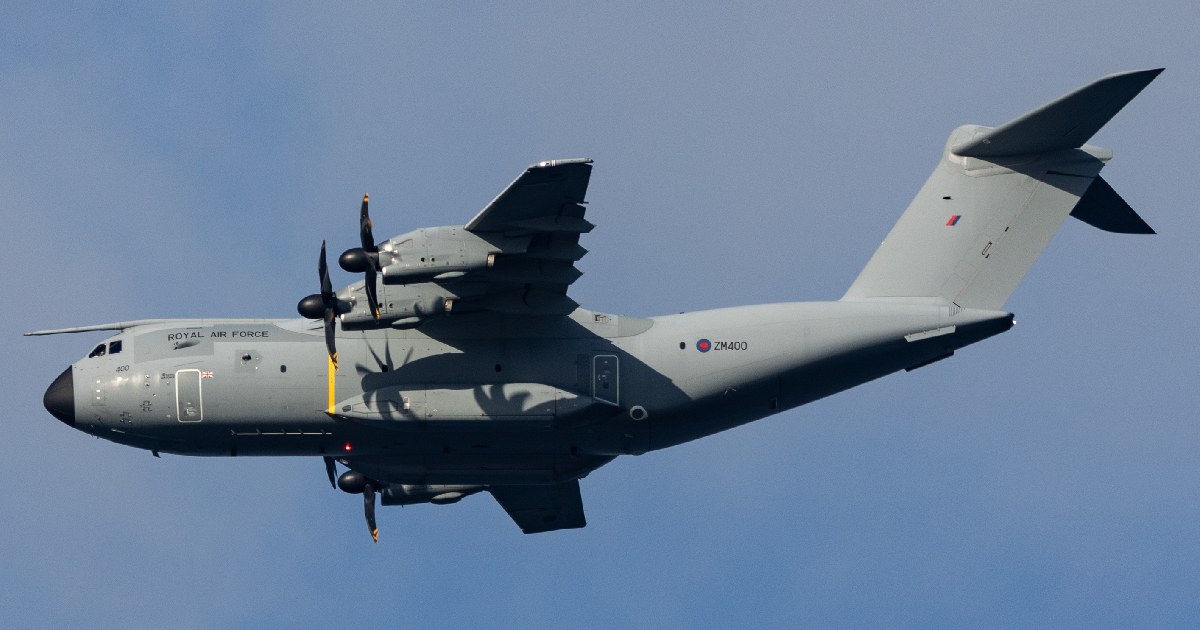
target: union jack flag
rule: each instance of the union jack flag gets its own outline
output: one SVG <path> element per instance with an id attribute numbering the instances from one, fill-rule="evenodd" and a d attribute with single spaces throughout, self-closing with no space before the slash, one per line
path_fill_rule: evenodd
<path id="1" fill-rule="evenodd" d="M 201 374 L 202 378 L 207 379 L 211 379 L 214 375 L 213 371 L 202 371 Z"/>

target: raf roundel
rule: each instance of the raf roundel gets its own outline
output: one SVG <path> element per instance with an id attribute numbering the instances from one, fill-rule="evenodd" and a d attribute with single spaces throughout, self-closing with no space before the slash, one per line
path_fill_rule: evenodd
<path id="1" fill-rule="evenodd" d="M 697 350 L 702 353 L 705 353 L 712 349 L 712 344 L 710 340 L 705 338 L 697 340 L 696 346 Z"/>

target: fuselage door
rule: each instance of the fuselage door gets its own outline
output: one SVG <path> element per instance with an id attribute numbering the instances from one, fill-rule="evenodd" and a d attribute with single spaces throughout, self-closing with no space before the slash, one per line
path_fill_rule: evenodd
<path id="1" fill-rule="evenodd" d="M 203 418 L 202 388 L 201 384 L 202 374 L 198 369 L 177 370 L 175 378 L 178 422 L 200 422 Z"/>
<path id="2" fill-rule="evenodd" d="M 614 355 L 594 355 L 593 360 L 593 396 L 596 401 L 619 406 L 619 370 L 618 357 Z"/>

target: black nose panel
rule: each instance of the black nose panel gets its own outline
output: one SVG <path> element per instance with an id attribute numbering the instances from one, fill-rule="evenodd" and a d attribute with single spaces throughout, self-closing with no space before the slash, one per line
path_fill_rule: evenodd
<path id="1" fill-rule="evenodd" d="M 69 367 L 51 383 L 44 396 L 44 406 L 52 415 L 69 426 L 75 427 L 75 408 L 72 367 Z"/>

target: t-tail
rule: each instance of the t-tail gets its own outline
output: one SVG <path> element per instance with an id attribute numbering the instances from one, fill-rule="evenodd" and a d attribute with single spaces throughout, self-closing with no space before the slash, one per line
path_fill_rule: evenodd
<path id="1" fill-rule="evenodd" d="M 1098 174 L 1112 155 L 1110 150 L 1085 143 L 1163 70 L 1155 69 L 1114 74 L 1098 80 L 996 128 L 962 125 L 950 135 L 938 166 L 842 299 L 865 300 L 884 298 L 932 298 L 964 308 L 1000 309 L 1068 215 L 1109 232 L 1150 234 L 1154 231 Z"/>

